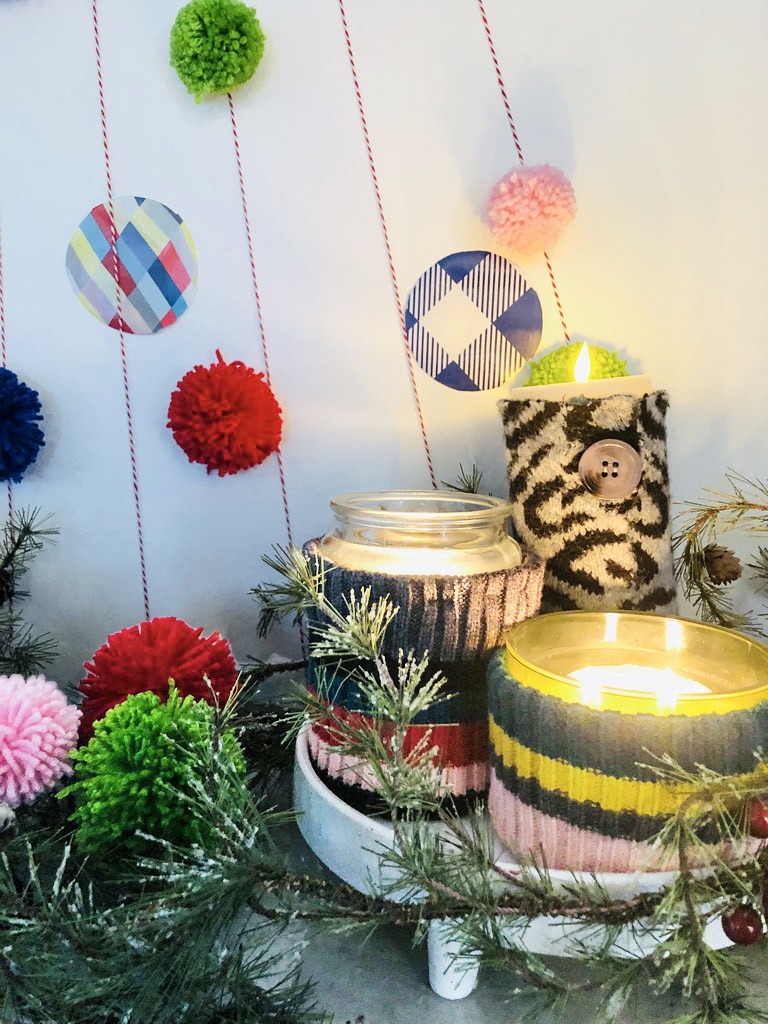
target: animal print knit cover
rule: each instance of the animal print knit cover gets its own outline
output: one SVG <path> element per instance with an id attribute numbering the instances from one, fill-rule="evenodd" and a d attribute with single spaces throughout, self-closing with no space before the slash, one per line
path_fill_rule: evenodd
<path id="1" fill-rule="evenodd" d="M 603 399 L 578 399 L 559 402 L 537 399 L 506 399 L 499 402 L 506 442 L 510 502 L 514 505 L 512 521 L 520 542 L 547 561 L 541 612 L 576 609 L 597 610 L 629 610 L 673 613 L 677 609 L 671 546 L 665 416 L 668 406 L 668 394 L 660 391 L 640 397 L 618 395 Z M 641 456 L 642 476 L 634 492 L 614 501 L 589 492 L 578 473 L 581 456 L 592 444 L 608 438 L 626 442 Z"/>

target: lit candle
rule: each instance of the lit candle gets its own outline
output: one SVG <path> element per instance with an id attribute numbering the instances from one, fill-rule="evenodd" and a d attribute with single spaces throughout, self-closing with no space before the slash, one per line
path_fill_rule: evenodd
<path id="1" fill-rule="evenodd" d="M 735 632 L 699 622 L 636 612 L 567 611 L 540 615 L 519 623 L 508 632 L 506 650 L 490 658 L 488 673 L 492 779 L 487 802 L 492 823 L 503 843 L 555 869 L 620 872 L 676 869 L 675 851 L 664 851 L 654 842 L 664 822 L 680 807 L 691 791 L 685 779 L 658 775 L 651 769 L 666 758 L 693 774 L 701 764 L 719 774 L 750 777 L 755 765 L 754 750 L 768 746 L 768 647 Z M 724 838 L 713 830 L 701 836 L 704 843 L 715 843 Z"/>
<path id="2" fill-rule="evenodd" d="M 613 666 L 589 665 L 569 672 L 568 676 L 581 684 L 582 703 L 594 709 L 601 709 L 604 689 L 624 691 L 632 695 L 655 696 L 658 712 L 672 714 L 677 706 L 678 697 L 712 692 L 709 686 L 680 674 L 669 668 L 657 668 L 628 663 Z"/>
<path id="3" fill-rule="evenodd" d="M 330 503 L 336 526 L 321 538 L 305 544 L 305 553 L 325 567 L 324 598 L 339 614 L 347 615 L 353 595 L 369 594 L 372 602 L 385 598 L 398 610 L 382 635 L 380 652 L 396 680 L 404 651 L 429 654 L 424 680 L 438 670 L 445 677 L 445 693 L 407 729 L 404 742 L 405 753 L 427 746 L 437 751 L 435 767 L 441 789 L 457 801 L 469 800 L 486 790 L 488 779 L 488 747 L 485 661 L 490 652 L 502 644 L 507 626 L 538 611 L 544 572 L 543 560 L 522 550 L 506 530 L 511 504 L 491 496 L 447 490 L 417 491 L 362 492 L 339 496 Z M 359 807 L 370 807 L 377 784 L 372 774 L 359 773 L 359 759 L 344 753 L 331 723 L 314 723 L 309 733 L 310 756 L 320 771 L 328 776 L 337 795 Z M 362 724 L 373 723 L 377 712 L 350 660 L 342 667 L 320 662 L 312 652 L 308 660 L 310 685 L 342 714 L 349 714 Z M 310 639 L 323 635 L 324 617 L 310 612 Z"/>
<path id="4" fill-rule="evenodd" d="M 574 368 L 574 380 L 550 384 L 518 387 L 511 390 L 509 397 L 513 399 L 537 399 L 553 401 L 563 401 L 582 398 L 603 398 L 620 394 L 640 397 L 652 391 L 651 378 L 646 375 L 629 375 L 615 378 L 589 379 L 590 369 L 588 345 L 584 342 Z"/>
<path id="5" fill-rule="evenodd" d="M 658 714 L 671 714 L 675 711 L 679 697 L 713 692 L 711 687 L 673 670 L 670 665 L 660 666 L 643 665 L 630 662 L 616 664 L 588 665 L 568 671 L 566 676 L 581 683 L 581 702 L 587 706 L 599 710 L 603 707 L 603 695 L 606 690 L 625 694 L 629 697 L 655 697 Z M 684 638 L 681 620 L 666 618 L 662 620 L 664 637 L 662 650 L 669 656 L 679 653 L 684 648 Z M 606 613 L 602 642 L 606 651 L 618 643 L 618 613 Z"/>

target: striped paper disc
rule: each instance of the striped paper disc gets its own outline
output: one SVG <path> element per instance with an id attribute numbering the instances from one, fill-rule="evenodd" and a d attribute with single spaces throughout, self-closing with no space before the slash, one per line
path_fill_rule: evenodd
<path id="1" fill-rule="evenodd" d="M 405 319 L 409 344 L 418 365 L 435 380 L 456 390 L 477 391 L 499 387 L 512 377 L 535 352 L 541 340 L 542 310 L 538 296 L 515 265 L 499 255 L 485 251 L 471 251 L 452 254 L 440 260 L 423 274 L 409 294 L 405 309 Z"/>
<path id="2" fill-rule="evenodd" d="M 174 323 L 187 309 L 196 291 L 198 264 L 194 243 L 187 227 L 178 214 L 160 202 L 140 197 L 120 197 L 113 200 L 112 209 L 116 239 L 117 269 L 112 241 L 113 231 L 109 203 L 94 207 L 72 235 L 66 254 L 66 269 L 75 294 L 88 311 L 101 322 L 115 329 L 119 329 L 118 302 L 123 331 L 135 334 L 153 334 Z"/>

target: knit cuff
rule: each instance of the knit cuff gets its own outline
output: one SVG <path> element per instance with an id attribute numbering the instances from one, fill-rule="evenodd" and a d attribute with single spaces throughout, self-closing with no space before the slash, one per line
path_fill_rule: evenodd
<path id="1" fill-rule="evenodd" d="M 515 568 L 468 576 L 400 576 L 347 569 L 333 564 L 319 555 L 319 540 L 313 540 L 304 545 L 304 553 L 320 562 L 325 569 L 325 597 L 337 610 L 346 611 L 345 601 L 353 589 L 358 595 L 363 588 L 370 588 L 373 600 L 387 595 L 398 610 L 387 631 L 382 652 L 388 657 L 397 658 L 399 651 L 412 651 L 419 657 L 426 651 L 434 661 L 470 662 L 502 644 L 505 630 L 515 623 L 538 613 L 540 603 L 545 564 L 537 555 L 524 551 L 522 564 Z"/>

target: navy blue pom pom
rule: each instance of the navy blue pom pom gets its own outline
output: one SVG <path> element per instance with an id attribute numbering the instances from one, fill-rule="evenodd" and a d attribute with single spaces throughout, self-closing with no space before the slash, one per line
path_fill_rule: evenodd
<path id="1" fill-rule="evenodd" d="M 0 481 L 10 480 L 17 483 L 21 480 L 23 472 L 34 462 L 40 449 L 45 444 L 43 432 L 36 422 L 43 419 L 38 393 L 19 380 L 16 374 L 0 366 Z"/>

